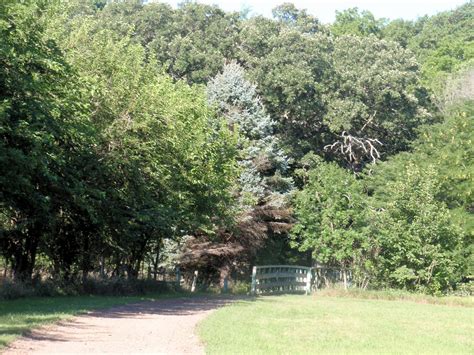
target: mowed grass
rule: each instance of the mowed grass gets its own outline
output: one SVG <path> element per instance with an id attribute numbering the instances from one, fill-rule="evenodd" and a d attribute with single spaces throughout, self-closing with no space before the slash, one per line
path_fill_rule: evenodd
<path id="1" fill-rule="evenodd" d="M 78 296 L 74 297 L 27 298 L 14 300 L 0 300 L 0 349 L 25 332 L 35 327 L 68 318 L 76 314 L 96 309 L 104 308 L 127 303 L 137 302 L 144 299 L 143 297 L 115 297 L 93 296 Z"/>
<path id="2" fill-rule="evenodd" d="M 326 296 L 319 295 L 309 296 L 288 295 L 260 297 L 253 301 L 240 301 L 217 311 L 199 325 L 199 334 L 206 346 L 206 352 L 210 354 L 317 354 L 352 353 L 387 354 L 474 354 L 474 308 L 468 307 L 418 303 L 410 301 L 384 300 Z"/>

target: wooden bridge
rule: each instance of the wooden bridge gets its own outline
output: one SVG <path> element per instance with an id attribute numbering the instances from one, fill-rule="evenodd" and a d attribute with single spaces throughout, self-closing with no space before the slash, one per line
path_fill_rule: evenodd
<path id="1" fill-rule="evenodd" d="M 337 284 L 341 284 L 346 288 L 352 283 L 352 274 L 351 270 L 323 266 L 311 267 L 283 265 L 270 265 L 266 266 L 253 266 L 251 292 L 255 294 L 290 293 L 302 293 L 309 294 L 313 289 L 315 290 Z"/>
<path id="2" fill-rule="evenodd" d="M 253 294 L 274 293 L 302 293 L 309 294 L 311 291 L 311 285 L 312 271 L 311 267 L 280 265 L 271 265 L 267 266 L 254 266 L 252 274 L 252 286 L 251 290 Z"/>

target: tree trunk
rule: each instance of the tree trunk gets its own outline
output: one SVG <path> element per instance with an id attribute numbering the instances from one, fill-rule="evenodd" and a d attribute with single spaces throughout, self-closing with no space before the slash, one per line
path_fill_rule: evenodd
<path id="1" fill-rule="evenodd" d="M 100 267 L 100 274 L 101 278 L 104 278 L 105 276 L 105 260 L 104 256 L 101 256 L 100 259 L 99 263 Z"/>
<path id="2" fill-rule="evenodd" d="M 84 241 L 82 253 L 82 282 L 85 283 L 88 275 L 89 270 L 91 265 L 89 245 L 89 239 L 85 236 Z"/>
<path id="3" fill-rule="evenodd" d="M 153 262 L 153 270 L 154 280 L 157 280 L 158 268 L 159 259 L 160 255 L 160 244 L 159 242 L 156 248 L 156 253 Z"/>
<path id="4" fill-rule="evenodd" d="M 13 263 L 12 268 L 13 272 L 13 276 L 16 281 L 31 281 L 33 271 L 35 264 L 39 238 L 35 236 L 24 236 L 24 242 L 18 247 L 13 256 Z"/>
<path id="5" fill-rule="evenodd" d="M 226 280 L 230 279 L 229 278 L 230 271 L 230 267 L 227 265 L 225 265 L 220 268 L 220 280 L 219 284 L 221 289 L 223 289 L 225 285 Z"/>

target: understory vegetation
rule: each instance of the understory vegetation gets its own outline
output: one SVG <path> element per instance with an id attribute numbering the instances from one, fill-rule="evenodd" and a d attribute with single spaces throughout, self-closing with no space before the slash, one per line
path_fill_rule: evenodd
<path id="1" fill-rule="evenodd" d="M 238 288 L 248 281 L 253 264 L 324 265 L 352 271 L 354 287 L 378 289 L 392 288 L 438 295 L 448 293 L 471 294 L 474 271 L 474 146 L 473 37 L 474 5 L 472 0 L 453 10 L 413 21 L 376 19 L 370 12 L 350 9 L 338 13 L 333 24 L 322 24 L 317 18 L 287 2 L 273 10 L 273 18 L 226 12 L 217 7 L 185 1 L 176 8 L 160 2 L 88 0 L 6 0 L 0 2 L 0 266 L 2 287 L 30 289 L 42 284 L 46 294 L 111 293 L 130 294 L 128 288 L 148 287 L 147 281 L 163 280 L 179 268 L 185 282 L 190 283 L 196 270 L 202 287 L 230 285 Z M 433 339 L 445 331 L 447 340 L 434 351 L 466 349 L 468 336 L 453 334 L 467 317 L 455 308 L 445 320 L 434 305 L 412 305 L 402 312 L 435 316 Z M 338 306 L 329 298 L 318 301 L 310 312 L 320 313 L 323 305 L 377 317 L 378 303 L 373 314 L 361 302 L 349 300 Z M 358 335 L 345 334 L 343 328 L 334 334 L 316 333 L 307 335 L 316 345 L 323 335 L 335 343 Z M 393 313 L 380 320 L 402 337 L 406 330 L 393 318 L 403 308 L 394 306 Z M 429 340 L 407 344 L 412 352 L 431 349 Z M 264 308 L 279 301 L 273 298 L 254 304 Z M 339 316 L 328 320 L 328 324 L 344 324 Z M 381 351 L 392 344 L 390 339 L 382 340 Z M 427 327 L 425 320 L 411 325 Z"/>

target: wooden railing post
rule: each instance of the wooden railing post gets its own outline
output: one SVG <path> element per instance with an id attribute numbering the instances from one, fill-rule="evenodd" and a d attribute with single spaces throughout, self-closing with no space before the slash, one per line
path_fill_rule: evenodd
<path id="1" fill-rule="evenodd" d="M 195 292 L 197 282 L 198 274 L 198 270 L 195 270 L 193 279 L 192 283 L 191 292 Z"/>
<path id="2" fill-rule="evenodd" d="M 306 282 L 306 295 L 309 295 L 311 292 L 311 287 L 312 269 L 310 268 L 307 269 Z"/>
<path id="3" fill-rule="evenodd" d="M 316 268 L 314 268 L 315 272 L 315 278 L 314 280 L 315 288 L 316 292 L 318 290 L 319 278 L 319 270 L 316 266 Z"/>
<path id="4" fill-rule="evenodd" d="M 228 292 L 228 278 L 227 275 L 224 279 L 223 286 L 223 292 L 226 293 Z"/>
<path id="5" fill-rule="evenodd" d="M 255 295 L 256 293 L 256 278 L 257 268 L 258 267 L 254 266 L 252 272 L 252 280 L 251 289 L 251 293 Z"/>
<path id="6" fill-rule="evenodd" d="M 180 286 L 181 282 L 180 284 L 181 278 L 180 269 L 178 266 L 176 269 L 176 279 L 177 287 L 179 290 Z"/>

